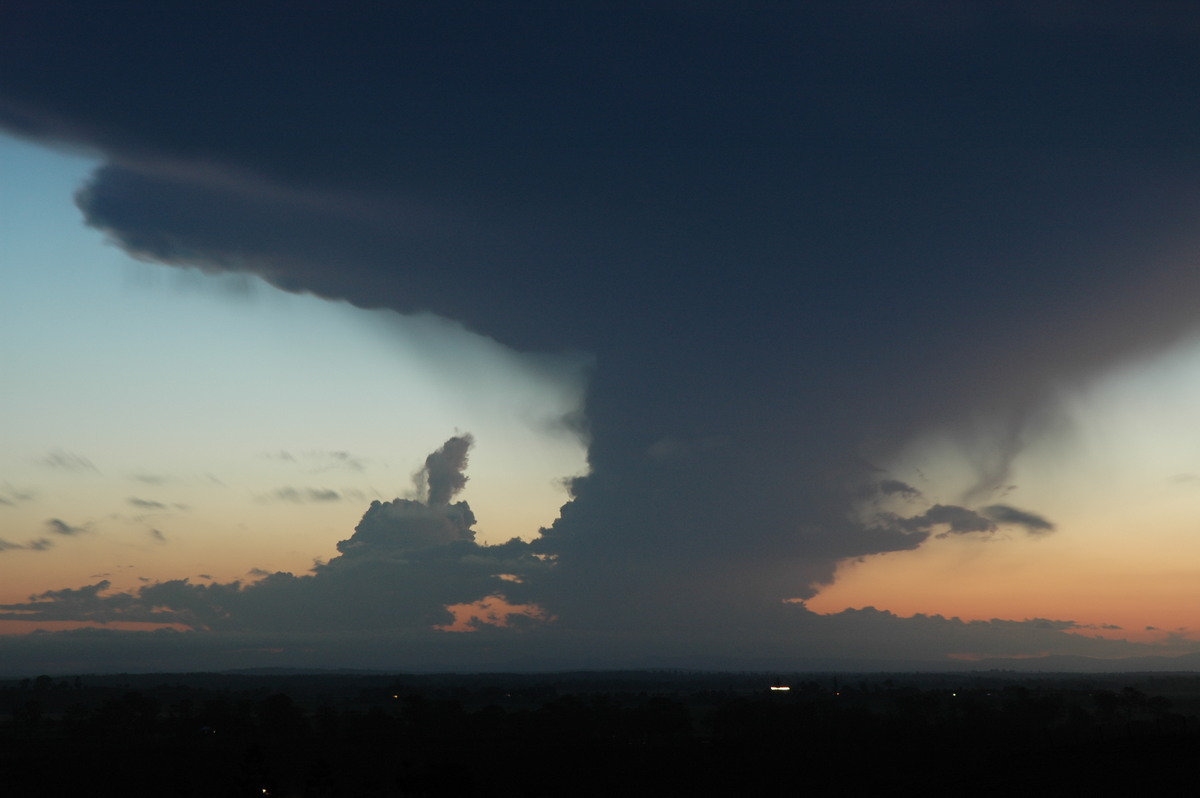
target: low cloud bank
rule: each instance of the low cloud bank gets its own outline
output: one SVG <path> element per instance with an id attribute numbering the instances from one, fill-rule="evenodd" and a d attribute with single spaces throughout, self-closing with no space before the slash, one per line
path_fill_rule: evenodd
<path id="1" fill-rule="evenodd" d="M 213 632 L 324 632 L 340 630 L 367 631 L 453 627 L 459 617 L 448 608 L 454 607 L 475 626 L 505 625 L 520 615 L 528 622 L 545 616 L 528 594 L 527 582 L 549 566 L 519 539 L 488 547 L 474 542 L 475 517 L 466 501 L 450 502 L 466 483 L 467 452 L 472 444 L 470 435 L 451 438 L 427 459 L 423 475 L 429 502 L 404 499 L 371 503 L 351 537 L 336 544 L 341 555 L 315 566 L 310 574 L 272 573 L 257 581 L 201 584 L 182 579 L 154 582 L 130 592 L 111 592 L 108 579 L 80 588 L 44 591 L 24 602 L 0 606 L 0 620 L 43 621 L 73 621 L 102 624 L 133 621 L 185 625 L 195 630 Z M 470 608 L 488 603 L 492 611 L 472 614 Z"/>
<path id="2" fill-rule="evenodd" d="M 748 574 L 734 561 L 718 571 L 691 572 L 696 564 L 682 557 L 676 568 L 654 576 L 632 573 L 626 581 L 589 585 L 570 559 L 566 567 L 542 550 L 553 544 L 553 533 L 529 543 L 516 539 L 492 547 L 475 543 L 475 517 L 467 501 L 453 501 L 465 485 L 471 436 L 455 436 L 428 457 L 420 476 L 427 500 L 373 501 L 350 537 L 337 543 L 338 556 L 303 575 L 270 572 L 257 581 L 201 584 L 182 579 L 152 582 L 131 591 L 113 591 L 110 580 L 34 594 L 28 601 L 0 606 L 0 621 L 90 624 L 93 628 L 0 637 L 8 671 L 89 669 L 145 670 L 266 665 L 443 669 L 483 668 L 630 667 L 932 667 L 993 658 L 1062 655 L 1101 657 L 1177 654 L 1195 647 L 1182 641 L 1153 645 L 1090 637 L 1077 623 L 1062 620 L 974 621 L 919 615 L 907 619 L 871 607 L 821 616 L 806 609 L 801 600 L 781 601 L 778 591 L 795 580 L 787 561 L 748 615 L 742 581 Z M 992 533 L 998 524 L 1016 523 L 1037 532 L 1050 522 L 1014 508 L 985 508 L 994 520 L 963 507 L 936 505 L 907 517 L 887 516 L 892 532 L 920 541 L 939 528 L 946 534 Z M 892 479 L 864 489 L 878 500 L 921 501 L 920 492 Z M 566 598 L 574 590 L 588 597 L 605 590 L 602 621 Z M 164 624 L 158 632 L 135 632 L 102 627 L 134 622 Z M 709 594 L 671 595 L 687 572 L 688 583 L 707 585 Z"/>

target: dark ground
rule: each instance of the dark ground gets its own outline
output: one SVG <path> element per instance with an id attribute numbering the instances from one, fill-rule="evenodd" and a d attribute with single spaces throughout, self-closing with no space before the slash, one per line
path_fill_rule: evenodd
<path id="1" fill-rule="evenodd" d="M 658 672 L 518 675 L 209 674 L 50 676 L 0 682 L 0 762 L 8 794 L 66 796 L 97 792 L 127 796 L 380 796 L 821 795 L 834 793 L 909 795 L 1068 795 L 1165 792 L 1190 779 L 1200 747 L 1200 674 L 1022 675 L 999 672 L 967 674 L 804 674 Z"/>

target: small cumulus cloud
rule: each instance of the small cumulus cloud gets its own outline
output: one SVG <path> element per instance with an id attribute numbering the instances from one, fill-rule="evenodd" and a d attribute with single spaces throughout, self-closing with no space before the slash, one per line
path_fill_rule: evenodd
<path id="1" fill-rule="evenodd" d="M 150 536 L 156 541 L 166 543 L 167 539 L 164 533 L 160 530 L 156 528 L 149 529 Z"/>
<path id="2" fill-rule="evenodd" d="M 473 444 L 473 437 L 468 434 L 450 438 L 441 447 L 426 458 L 424 469 L 421 473 L 426 482 L 428 493 L 428 503 L 430 507 L 446 506 L 454 496 L 464 488 L 468 479 L 464 473 L 468 462 L 468 452 Z"/>

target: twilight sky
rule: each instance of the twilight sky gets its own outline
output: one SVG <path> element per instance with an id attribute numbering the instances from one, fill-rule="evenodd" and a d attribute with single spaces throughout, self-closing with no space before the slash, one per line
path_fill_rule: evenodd
<path id="1" fill-rule="evenodd" d="M 0 650 L 5 671 L 157 670 L 270 665 L 476 670 L 500 667 L 879 667 L 1063 654 L 1108 658 L 1200 652 L 1200 145 L 1200 13 L 1190 3 L 602 4 L 543 9 L 488 4 L 286 3 L 119 6 L 109 3 L 8 3 L 0 12 L 0 542 Z"/>

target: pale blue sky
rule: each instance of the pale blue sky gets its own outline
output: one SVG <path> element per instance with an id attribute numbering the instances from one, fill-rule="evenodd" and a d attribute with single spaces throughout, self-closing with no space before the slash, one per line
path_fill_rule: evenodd
<path id="1" fill-rule="evenodd" d="M 412 476 L 426 455 L 457 430 L 475 435 L 468 492 L 484 541 L 531 535 L 553 520 L 567 495 L 560 480 L 586 470 L 584 445 L 560 420 L 579 407 L 589 364 L 585 357 L 523 356 L 435 317 L 411 318 L 280 292 L 256 278 L 212 275 L 136 262 L 83 224 L 71 198 L 95 162 L 5 138 L 0 140 L 0 235 L 4 291 L 0 298 L 0 398 L 0 539 L 22 546 L 43 538 L 56 544 L 49 550 L 9 549 L 0 561 L 6 584 L 19 593 L 76 584 L 80 578 L 130 565 L 126 578 L 239 577 L 251 568 L 303 569 L 316 557 L 330 557 L 374 497 L 387 500 L 413 491 Z M 58 535 L 47 523 L 54 518 L 83 532 Z"/>

